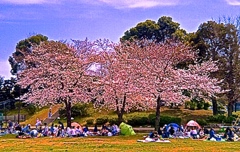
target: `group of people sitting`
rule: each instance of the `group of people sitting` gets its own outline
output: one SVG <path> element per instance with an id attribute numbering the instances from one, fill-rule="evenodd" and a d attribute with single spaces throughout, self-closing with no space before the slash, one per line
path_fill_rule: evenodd
<path id="1" fill-rule="evenodd" d="M 76 125 L 71 127 L 64 127 L 64 125 L 63 123 L 59 121 L 57 125 L 52 124 L 50 128 L 45 122 L 44 126 L 38 126 L 32 130 L 30 125 L 28 125 L 21 127 L 19 124 L 19 126 L 16 130 L 18 134 L 17 138 L 44 137 L 48 136 L 51 137 L 77 137 L 96 136 L 114 136 L 118 135 L 120 131 L 119 127 L 115 124 L 111 125 L 107 124 L 102 125 L 102 128 L 100 129 L 99 130 L 96 124 L 93 130 L 89 130 L 87 126 Z"/>
<path id="2" fill-rule="evenodd" d="M 187 138 L 200 139 L 205 138 L 205 133 L 203 129 L 196 127 L 187 127 L 185 128 L 181 125 L 180 127 L 176 127 L 172 126 L 167 127 L 167 125 L 164 125 L 161 131 L 161 128 L 159 128 L 158 133 L 164 138 Z"/>
<path id="3" fill-rule="evenodd" d="M 189 127 L 183 128 L 183 126 L 181 126 L 177 128 L 173 127 L 174 126 L 167 127 L 167 125 L 164 125 L 164 126 L 162 129 L 159 127 L 158 131 L 151 132 L 145 139 L 150 139 L 154 141 L 158 140 L 162 138 L 190 138 L 194 139 L 211 140 L 220 141 L 223 139 L 226 141 L 234 141 L 236 136 L 229 126 L 228 129 L 227 127 L 224 134 L 218 134 L 220 135 L 215 134 L 215 132 L 213 128 L 209 128 L 211 129 L 209 131 L 207 128 Z"/>
<path id="4" fill-rule="evenodd" d="M 209 138 L 207 139 L 211 140 L 222 141 L 220 140 L 225 139 L 227 141 L 233 141 L 238 140 L 238 136 L 235 134 L 234 133 L 231 128 L 227 127 L 224 134 L 218 135 L 216 135 L 214 130 L 212 127 L 209 132 Z"/>

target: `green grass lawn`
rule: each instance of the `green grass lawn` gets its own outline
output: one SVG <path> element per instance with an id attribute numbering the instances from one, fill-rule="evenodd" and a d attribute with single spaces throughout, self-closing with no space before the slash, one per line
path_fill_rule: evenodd
<path id="1" fill-rule="evenodd" d="M 197 151 L 204 151 L 208 152 L 213 151 L 219 152 L 223 151 L 227 151 L 231 152 L 240 151 L 240 142 L 216 142 L 204 141 L 188 139 L 170 139 L 171 143 L 141 143 L 137 142 L 137 139 L 142 139 L 143 134 L 138 134 L 134 136 L 128 136 L 106 137 L 96 137 L 74 138 L 49 138 L 51 137 L 28 139 L 17 139 L 12 135 L 8 135 L 0 138 L 0 149 L 5 152 L 22 151 L 27 152 L 34 151 L 32 152 L 49 151 L 70 151 L 74 152 L 81 151 L 81 152 L 104 151 L 104 152 L 109 151 L 113 152 L 117 151 L 138 152 L 142 151 L 151 152 L 157 152 L 166 151 L 171 152 L 192 151 L 196 152 Z"/>

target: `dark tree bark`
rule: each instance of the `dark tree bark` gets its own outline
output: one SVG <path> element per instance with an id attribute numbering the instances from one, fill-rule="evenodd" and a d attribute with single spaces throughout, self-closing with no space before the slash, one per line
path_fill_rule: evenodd
<path id="1" fill-rule="evenodd" d="M 212 99 L 212 105 L 213 115 L 217 115 L 218 114 L 217 101 L 215 97 L 210 98 Z"/>
<path id="2" fill-rule="evenodd" d="M 229 102 L 227 107 L 228 111 L 228 117 L 232 116 L 233 109 L 233 105 L 232 102 Z"/>
<path id="3" fill-rule="evenodd" d="M 69 99 L 69 101 L 65 101 L 65 107 L 66 105 L 65 109 L 66 107 L 67 122 L 67 127 L 71 127 L 71 107 L 72 109 L 71 105 L 72 107 L 71 102 Z"/>
<path id="4" fill-rule="evenodd" d="M 122 107 L 119 107 L 118 104 L 119 103 L 118 98 L 116 98 L 117 110 L 118 120 L 118 124 L 119 124 L 124 121 L 123 119 L 123 115 L 125 111 L 126 102 L 126 98 L 127 98 L 125 93 L 123 100 Z"/>
<path id="5" fill-rule="evenodd" d="M 157 131 L 159 127 L 160 119 L 160 114 L 161 100 L 159 95 L 156 102 L 157 102 L 156 110 L 156 114 L 155 125 L 155 131 Z"/>

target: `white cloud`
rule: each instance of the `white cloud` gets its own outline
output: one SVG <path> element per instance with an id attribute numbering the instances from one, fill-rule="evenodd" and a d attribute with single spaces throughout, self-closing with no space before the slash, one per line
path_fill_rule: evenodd
<path id="1" fill-rule="evenodd" d="M 236 5 L 240 6 L 240 0 L 224 0 L 230 5 Z"/>
<path id="2" fill-rule="evenodd" d="M 11 67 L 8 61 L 0 61 L 0 76 L 2 76 L 6 79 L 10 79 L 8 78 L 12 77 L 11 72 L 10 74 Z"/>
<path id="3" fill-rule="evenodd" d="M 36 4 L 40 4 L 51 3 L 55 3 L 59 1 L 57 0 L 1 0 L 0 3 L 12 4 L 21 5 Z"/>
<path id="4" fill-rule="evenodd" d="M 118 9 L 125 8 L 149 8 L 159 6 L 166 6 L 177 5 L 179 2 L 179 0 L 100 0 L 98 1 L 103 2 L 109 5 L 111 5 L 115 7 L 116 8 L 120 8 Z"/>

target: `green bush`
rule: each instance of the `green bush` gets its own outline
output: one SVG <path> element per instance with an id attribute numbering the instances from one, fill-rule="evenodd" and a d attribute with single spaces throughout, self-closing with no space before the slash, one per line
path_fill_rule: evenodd
<path id="1" fill-rule="evenodd" d="M 149 120 L 149 125 L 154 126 L 155 124 L 156 115 L 154 114 L 149 114 L 148 118 Z"/>
<path id="2" fill-rule="evenodd" d="M 149 124 L 148 117 L 145 117 L 135 116 L 129 119 L 128 120 L 128 124 L 134 126 L 141 126 L 148 125 Z"/>
<path id="3" fill-rule="evenodd" d="M 110 124 L 118 124 L 119 126 L 118 122 L 118 118 L 114 117 L 116 118 L 109 118 L 108 121 Z"/>
<path id="4" fill-rule="evenodd" d="M 29 115 L 33 115 L 36 111 L 37 109 L 33 104 L 29 104 L 26 108 L 27 111 Z"/>
<path id="5" fill-rule="evenodd" d="M 236 118 L 232 116 L 230 117 L 226 117 L 224 121 L 226 123 L 232 123 Z"/>
<path id="6" fill-rule="evenodd" d="M 202 102 L 197 102 L 197 108 L 198 110 L 203 109 L 204 105 L 204 103 Z"/>
<path id="7" fill-rule="evenodd" d="M 190 102 L 189 106 L 191 107 L 188 109 L 192 110 L 195 110 L 197 105 L 197 103 L 195 102 Z"/>
<path id="8" fill-rule="evenodd" d="M 161 116 L 160 119 L 160 124 L 158 125 L 162 126 L 166 124 L 173 123 L 181 124 L 181 118 L 175 117 L 165 116 Z"/>
<path id="9" fill-rule="evenodd" d="M 77 104 L 73 106 L 71 110 L 72 116 L 73 117 L 79 116 L 84 117 L 89 116 L 88 111 L 88 109 L 87 104 Z"/>
<path id="10" fill-rule="evenodd" d="M 87 125 L 93 125 L 94 123 L 94 119 L 87 119 L 86 121 Z"/>
<path id="11" fill-rule="evenodd" d="M 208 110 L 210 106 L 211 105 L 207 102 L 206 101 L 203 105 L 203 109 L 206 110 Z"/>
<path id="12" fill-rule="evenodd" d="M 213 123 L 211 122 L 216 123 L 223 123 L 223 122 L 227 123 L 231 123 L 234 119 L 234 117 L 229 117 L 229 118 L 224 115 L 217 115 L 215 116 L 208 116 L 207 118 L 207 122 L 209 122 Z"/>
<path id="13" fill-rule="evenodd" d="M 104 116 L 104 117 L 97 118 L 96 121 L 96 125 L 102 125 L 108 122 L 108 117 Z"/>
<path id="14" fill-rule="evenodd" d="M 206 120 L 204 119 L 197 119 L 196 122 L 199 122 L 197 123 L 201 126 L 206 126 L 208 124 Z"/>
<path id="15" fill-rule="evenodd" d="M 175 117 L 166 116 L 162 115 L 161 117 L 160 115 L 160 121 L 159 125 L 162 126 L 166 124 L 173 123 L 181 124 L 181 118 Z M 155 126 L 153 125 L 155 125 L 155 121 L 156 115 L 154 114 L 149 114 L 148 118 L 149 120 L 149 125 Z"/>
<path id="16" fill-rule="evenodd" d="M 232 117 L 237 118 L 238 118 L 238 115 L 234 114 L 232 114 Z"/>
<path id="17" fill-rule="evenodd" d="M 226 116 L 222 115 L 218 115 L 217 120 L 217 122 L 221 123 L 225 121 L 226 120 Z"/>
<path id="18" fill-rule="evenodd" d="M 71 116 L 74 117 L 84 117 L 89 116 L 88 109 L 88 105 L 86 104 L 79 104 L 81 103 L 74 105 L 71 110 Z M 59 112 L 60 117 L 66 117 L 66 109 L 60 109 Z"/>
<path id="19" fill-rule="evenodd" d="M 186 101 L 185 104 L 185 109 L 189 109 L 190 107 L 190 101 Z"/>

